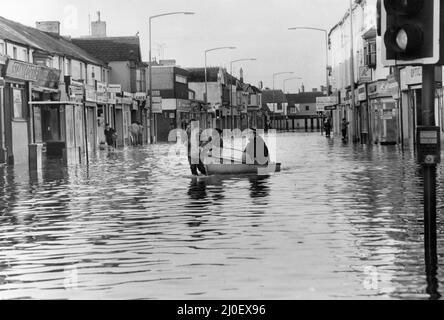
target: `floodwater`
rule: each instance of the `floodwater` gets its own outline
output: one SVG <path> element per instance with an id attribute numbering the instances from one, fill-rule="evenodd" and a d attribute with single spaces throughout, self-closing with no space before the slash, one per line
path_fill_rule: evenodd
<path id="1" fill-rule="evenodd" d="M 421 173 L 410 152 L 403 152 L 396 146 L 367 146 L 343 144 L 339 138 L 329 140 L 317 133 L 288 133 L 277 136 L 278 159 L 283 165 L 282 172 L 266 177 L 214 177 L 194 179 L 190 176 L 185 157 L 170 157 L 172 145 L 150 146 L 107 153 L 103 152 L 92 158 L 90 166 L 61 167 L 57 162 L 47 164 L 47 169 L 41 174 L 29 173 L 27 168 L 0 166 L 0 299 L 300 299 L 435 299 L 444 286 L 444 271 L 439 268 L 436 277 L 427 277 L 424 259 L 424 242 Z M 438 261 L 443 262 L 444 244 L 444 228 L 441 219 L 438 223 Z M 438 194 L 441 217 L 444 195 L 441 187 Z"/>

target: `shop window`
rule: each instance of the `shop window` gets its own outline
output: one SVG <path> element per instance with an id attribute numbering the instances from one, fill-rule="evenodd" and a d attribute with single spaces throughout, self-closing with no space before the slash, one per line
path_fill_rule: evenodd
<path id="1" fill-rule="evenodd" d="M 364 48 L 364 64 L 370 68 L 376 68 L 377 61 L 376 60 L 377 55 L 376 48 L 376 41 L 377 40 L 373 39 L 372 40 L 368 40 Z"/>
<path id="2" fill-rule="evenodd" d="M 13 89 L 13 102 L 14 114 L 14 118 L 18 119 L 22 119 L 23 117 L 23 110 L 22 95 L 22 91 L 18 89 Z"/>

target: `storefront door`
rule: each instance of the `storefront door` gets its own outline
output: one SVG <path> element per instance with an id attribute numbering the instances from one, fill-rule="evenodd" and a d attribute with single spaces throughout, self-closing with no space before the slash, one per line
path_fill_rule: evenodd
<path id="1" fill-rule="evenodd" d="M 60 118 L 59 107 L 42 106 L 42 132 L 43 142 L 61 141 L 60 130 Z"/>

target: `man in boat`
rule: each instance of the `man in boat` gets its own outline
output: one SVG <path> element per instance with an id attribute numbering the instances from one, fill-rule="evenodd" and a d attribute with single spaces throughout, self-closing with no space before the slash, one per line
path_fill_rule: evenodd
<path id="1" fill-rule="evenodd" d="M 198 173 L 199 170 L 203 175 L 206 175 L 206 170 L 204 165 L 202 162 L 200 155 L 200 149 L 202 146 L 200 140 L 202 132 L 199 128 L 197 137 L 194 137 L 193 134 L 196 134 L 193 129 L 193 123 L 197 123 L 196 119 L 191 119 L 186 131 L 188 139 L 187 138 L 188 148 L 188 159 L 192 175 L 196 176 L 200 175 Z M 197 145 L 193 145 L 193 141 Z"/>
<path id="2" fill-rule="evenodd" d="M 268 165 L 270 161 L 270 157 L 268 148 L 263 138 L 257 135 L 257 130 L 254 128 L 250 128 L 250 138 L 246 147 L 243 153 L 242 162 L 246 164 L 264 165 Z"/>

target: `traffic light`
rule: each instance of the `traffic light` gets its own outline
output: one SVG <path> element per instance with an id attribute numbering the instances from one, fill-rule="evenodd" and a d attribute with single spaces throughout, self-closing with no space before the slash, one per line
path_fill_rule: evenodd
<path id="1" fill-rule="evenodd" d="M 441 64 L 441 49 L 440 38 L 443 33 L 441 24 L 442 8 L 440 0 L 384 0 L 381 9 L 381 33 L 383 38 L 382 53 L 382 61 L 385 66 L 405 65 Z"/>

